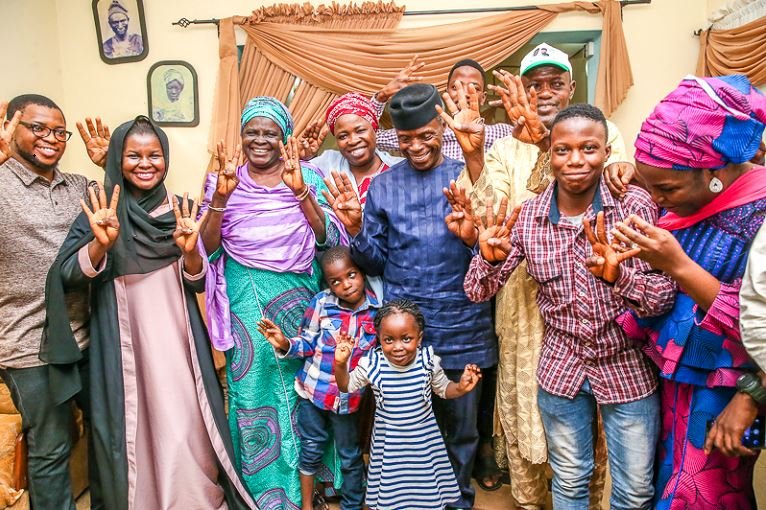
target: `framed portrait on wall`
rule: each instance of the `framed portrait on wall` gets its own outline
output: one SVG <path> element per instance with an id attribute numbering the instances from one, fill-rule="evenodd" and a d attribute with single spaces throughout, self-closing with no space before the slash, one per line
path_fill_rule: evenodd
<path id="1" fill-rule="evenodd" d="M 163 126 L 192 127 L 198 125 L 199 121 L 197 74 L 192 66 L 184 61 L 169 60 L 156 62 L 148 71 L 147 84 L 149 115 L 157 124 Z"/>
<path id="2" fill-rule="evenodd" d="M 118 64 L 143 60 L 147 55 L 149 50 L 143 4 L 143 0 L 93 0 L 92 7 L 96 28 L 101 59 L 108 64 Z"/>

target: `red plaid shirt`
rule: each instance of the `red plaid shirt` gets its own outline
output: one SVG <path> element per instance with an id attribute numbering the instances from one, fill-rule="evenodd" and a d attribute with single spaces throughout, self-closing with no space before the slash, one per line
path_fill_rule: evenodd
<path id="1" fill-rule="evenodd" d="M 555 181 L 539 196 L 524 203 L 511 237 L 512 249 L 505 263 L 492 266 L 478 254 L 473 259 L 464 282 L 465 292 L 472 301 L 485 301 L 495 295 L 521 261 L 526 257 L 528 272 L 539 284 L 537 299 L 546 327 L 537 374 L 538 383 L 546 392 L 573 399 L 587 378 L 597 401 L 602 404 L 622 403 L 637 400 L 653 393 L 657 386 L 656 376 L 650 364 L 638 347 L 632 344 L 615 320 L 629 306 L 642 316 L 658 315 L 670 309 L 674 301 L 675 284 L 669 277 L 651 270 L 648 264 L 636 258 L 623 262 L 619 279 L 611 285 L 592 275 L 585 265 L 585 259 L 593 253 L 582 227 L 563 222 L 556 202 Z M 595 214 L 603 209 L 608 233 L 615 223 L 634 213 L 653 224 L 657 218 L 657 208 L 644 190 L 631 185 L 624 199 L 616 201 L 603 181 L 585 215 L 595 225 Z"/>

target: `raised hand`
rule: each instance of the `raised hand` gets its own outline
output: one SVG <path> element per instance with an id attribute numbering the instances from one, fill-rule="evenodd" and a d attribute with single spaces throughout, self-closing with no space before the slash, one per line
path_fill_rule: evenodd
<path id="1" fill-rule="evenodd" d="M 314 120 L 306 127 L 299 137 L 299 158 L 304 161 L 309 160 L 315 157 L 328 133 L 329 129 L 324 120 Z"/>
<path id="2" fill-rule="evenodd" d="M 355 346 L 354 340 L 345 332 L 340 332 L 336 340 L 336 345 L 334 357 L 336 363 L 343 364 L 347 363 Z"/>
<path id="3" fill-rule="evenodd" d="M 378 92 L 375 95 L 376 100 L 381 103 L 385 103 L 396 93 L 403 88 L 415 82 L 423 81 L 423 77 L 414 75 L 425 66 L 425 62 L 418 62 L 418 55 L 415 55 L 405 68 L 399 71 L 395 77 Z"/>
<path id="4" fill-rule="evenodd" d="M 361 229 L 362 223 L 362 208 L 358 196 L 350 179 L 346 174 L 341 174 L 337 171 L 333 171 L 330 178 L 325 178 L 324 181 L 328 189 L 327 191 L 323 190 L 324 196 L 333 209 L 337 217 L 345 227 L 349 234 L 353 236 L 358 234 Z"/>
<path id="5" fill-rule="evenodd" d="M 215 194 L 222 203 L 215 206 L 221 205 L 225 206 L 225 203 L 234 191 L 239 183 L 237 175 L 237 166 L 240 158 L 241 150 L 241 144 L 237 145 L 231 158 L 227 158 L 225 142 L 221 139 L 216 146 L 216 154 L 219 165 Z"/>
<path id="6" fill-rule="evenodd" d="M 85 121 L 87 126 L 87 130 L 79 120 L 76 124 L 78 131 L 85 145 L 89 157 L 94 164 L 103 168 L 106 166 L 107 155 L 110 138 L 110 132 L 108 126 L 102 123 L 100 117 L 96 117 L 94 126 L 92 118 L 86 117 Z"/>
<path id="7" fill-rule="evenodd" d="M 190 212 L 189 208 L 188 193 L 184 193 L 183 200 L 179 199 L 181 202 L 181 209 L 177 201 L 173 200 L 173 210 L 176 218 L 177 226 L 173 233 L 174 240 L 184 255 L 188 255 L 197 251 L 197 242 L 200 228 L 204 222 L 208 212 L 207 209 L 196 222 L 198 207 L 197 201 L 192 201 L 192 207 Z"/>
<path id="8" fill-rule="evenodd" d="M 467 393 L 473 390 L 481 379 L 481 370 L 476 364 L 467 364 L 465 367 L 458 384 L 458 391 L 463 394 Z"/>
<path id="9" fill-rule="evenodd" d="M 616 240 L 636 249 L 638 257 L 647 262 L 654 268 L 662 271 L 672 276 L 675 274 L 675 269 L 682 267 L 689 258 L 675 237 L 668 231 L 649 223 L 637 215 L 632 215 L 624 222 L 616 224 L 611 232 Z"/>
<path id="10" fill-rule="evenodd" d="M 621 249 L 617 243 L 609 241 L 606 231 L 603 211 L 597 213 L 596 222 L 596 230 L 595 235 L 589 219 L 585 218 L 583 221 L 583 225 L 586 236 L 591 245 L 594 255 L 586 260 L 586 265 L 592 274 L 610 283 L 614 283 L 618 278 L 620 274 L 619 265 L 624 261 L 639 254 L 641 250 L 635 247 L 628 249 Z"/>
<path id="11" fill-rule="evenodd" d="M 478 239 L 478 230 L 475 223 L 471 204 L 470 200 L 465 189 L 458 186 L 454 180 L 450 180 L 450 188 L 443 188 L 443 192 L 452 208 L 452 212 L 445 217 L 445 222 L 449 231 L 459 238 L 468 246 L 474 246 Z"/>
<path id="12" fill-rule="evenodd" d="M 19 123 L 21 116 L 21 111 L 15 112 L 14 116 L 6 126 L 3 120 L 6 116 L 7 112 L 8 103 L 3 101 L 4 102 L 0 102 L 0 164 L 2 164 L 11 157 L 11 141 L 15 130 Z"/>
<path id="13" fill-rule="evenodd" d="M 259 331 L 274 348 L 287 352 L 290 346 L 288 341 L 279 327 L 274 322 L 267 318 L 264 317 L 258 322 L 257 327 Z"/>
<path id="14" fill-rule="evenodd" d="M 520 213 L 521 206 L 516 206 L 509 217 L 506 219 L 507 208 L 508 206 L 507 198 L 503 197 L 497 215 L 494 214 L 493 202 L 491 196 L 487 202 L 487 208 L 484 220 L 480 216 L 476 216 L 479 232 L 479 243 L 482 256 L 489 263 L 497 263 L 505 260 L 510 252 L 511 248 L 510 235 Z"/>
<path id="15" fill-rule="evenodd" d="M 299 145 L 296 138 L 290 136 L 287 141 L 287 145 L 283 144 L 280 140 L 279 144 L 283 162 L 282 180 L 289 189 L 298 196 L 300 196 L 307 191 L 303 179 L 299 157 Z"/>
<path id="16" fill-rule="evenodd" d="M 89 187 L 89 196 L 93 209 L 89 208 L 83 199 L 80 200 L 81 207 L 89 220 L 90 226 L 97 242 L 107 252 L 113 245 L 119 234 L 120 227 L 116 212 L 120 191 L 119 185 L 115 185 L 111 199 L 110 204 L 107 208 L 107 202 L 106 193 L 101 183 L 98 183 L 99 192 L 97 197 L 95 192 L 92 187 Z"/>
<path id="17" fill-rule="evenodd" d="M 520 141 L 530 144 L 539 144 L 548 138 L 550 132 L 540 119 L 537 108 L 537 94 L 534 88 L 531 88 L 528 95 L 520 77 L 503 70 L 496 70 L 492 73 L 505 84 L 505 88 L 489 84 L 488 88 L 500 96 L 502 105 L 506 111 L 510 122 L 514 127 L 512 135 Z"/>
<path id="18" fill-rule="evenodd" d="M 636 171 L 635 166 L 629 162 L 616 162 L 609 165 L 604 168 L 603 176 L 608 188 L 613 196 L 620 199 L 626 194 L 628 184 L 632 181 Z"/>
<path id="19" fill-rule="evenodd" d="M 437 111 L 445 122 L 455 134 L 457 140 L 467 158 L 476 153 L 483 154 L 485 131 L 484 121 L 480 114 L 479 103 L 479 94 L 473 84 L 469 84 L 467 90 L 458 79 L 456 86 L 458 97 L 457 106 L 447 93 L 442 94 L 445 104 L 450 114 L 446 113 L 439 105 L 435 106 Z"/>

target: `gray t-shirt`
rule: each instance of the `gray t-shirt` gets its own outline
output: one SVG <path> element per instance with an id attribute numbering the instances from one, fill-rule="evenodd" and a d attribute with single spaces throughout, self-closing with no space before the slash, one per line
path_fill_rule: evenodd
<path id="1" fill-rule="evenodd" d="M 39 353 L 45 317 L 45 284 L 48 271 L 69 231 L 72 224 L 81 211 L 79 200 L 87 195 L 88 180 L 85 176 L 62 173 L 56 168 L 51 183 L 28 169 L 20 162 L 12 158 L 0 166 L 0 368 L 26 368 L 43 365 Z M 66 295 L 73 333 L 81 349 L 88 345 L 88 323 L 89 313 L 87 288 Z"/>

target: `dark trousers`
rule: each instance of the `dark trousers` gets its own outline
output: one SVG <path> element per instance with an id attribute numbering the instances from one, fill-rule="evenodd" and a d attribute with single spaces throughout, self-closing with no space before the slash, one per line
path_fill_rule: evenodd
<path id="1" fill-rule="evenodd" d="M 75 510 L 69 468 L 69 460 L 72 447 L 73 415 L 72 401 L 54 406 L 50 392 L 47 365 L 29 368 L 0 370 L 0 376 L 8 387 L 14 404 L 22 416 L 22 430 L 26 438 L 28 450 L 28 488 L 30 495 L 32 508 L 36 510 Z M 86 423 L 89 418 L 89 381 L 87 353 L 79 366 L 83 389 L 74 399 L 83 412 Z M 93 464 L 89 461 L 89 471 L 94 471 Z M 101 500 L 97 493 L 96 499 Z M 97 508 L 97 503 L 91 508 Z"/>
<path id="2" fill-rule="evenodd" d="M 307 400 L 300 398 L 299 405 L 297 427 L 301 442 L 301 448 L 299 458 L 299 471 L 305 475 L 315 475 L 321 465 L 322 457 L 330 438 L 335 439 L 336 448 L 341 464 L 342 481 L 340 504 L 342 510 L 361 510 L 364 497 L 364 475 L 365 469 L 359 444 L 358 419 L 357 413 L 349 414 L 339 414 L 319 408 Z"/>
<path id="3" fill-rule="evenodd" d="M 497 365 L 482 370 L 482 387 L 480 397 L 477 425 L 481 443 L 492 443 L 494 434 L 494 420 L 495 402 L 497 390 Z"/>
<path id="4" fill-rule="evenodd" d="M 449 508 L 472 508 L 474 503 L 475 491 L 471 486 L 471 476 L 478 446 L 479 436 L 477 425 L 477 418 L 482 389 L 482 381 L 480 381 L 474 390 L 459 398 L 447 400 L 434 396 L 433 401 L 434 412 L 445 442 L 446 447 L 461 493 L 461 498 Z M 452 381 L 459 381 L 463 369 L 445 370 L 446 376 Z"/>

